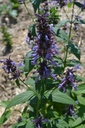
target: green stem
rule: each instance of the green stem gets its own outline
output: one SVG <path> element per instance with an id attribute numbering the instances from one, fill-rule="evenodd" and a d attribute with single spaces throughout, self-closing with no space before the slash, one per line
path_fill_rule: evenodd
<path id="1" fill-rule="evenodd" d="M 29 89 L 34 92 L 34 93 L 38 98 L 38 95 L 36 91 L 29 85 L 26 84 L 23 80 L 19 78 L 20 81 Z"/>
<path id="2" fill-rule="evenodd" d="M 37 103 L 36 110 L 36 115 L 38 118 L 39 112 L 39 108 L 40 104 L 40 100 L 39 98 Z"/>
<path id="3" fill-rule="evenodd" d="M 72 27 L 74 14 L 74 1 L 73 4 L 72 13 L 70 23 L 69 35 L 68 44 L 70 43 L 69 40 L 71 39 Z M 67 63 L 68 51 L 68 47 L 66 47 L 65 51 L 66 50 L 65 55 L 64 66 L 64 70 L 65 68 Z"/>
<path id="4" fill-rule="evenodd" d="M 32 16 L 31 13 L 30 13 L 25 1 L 23 2 L 26 9 L 29 15 Z"/>
<path id="5" fill-rule="evenodd" d="M 68 20 L 70 20 L 69 16 L 67 14 L 65 9 L 63 8 L 64 13 L 65 13 Z"/>

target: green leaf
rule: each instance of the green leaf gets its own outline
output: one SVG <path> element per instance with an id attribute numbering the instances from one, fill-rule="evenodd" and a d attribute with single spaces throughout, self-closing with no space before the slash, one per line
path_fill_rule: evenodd
<path id="1" fill-rule="evenodd" d="M 63 128 L 68 128 L 68 126 L 67 121 L 66 123 L 63 119 L 59 119 L 58 122 L 62 127 Z"/>
<path id="2" fill-rule="evenodd" d="M 85 21 L 83 20 L 75 20 L 74 23 L 79 24 L 85 24 Z"/>
<path id="3" fill-rule="evenodd" d="M 34 126 L 33 122 L 29 119 L 27 124 L 25 128 L 34 128 Z"/>
<path id="4" fill-rule="evenodd" d="M 11 100 L 7 106 L 7 109 L 18 104 L 20 104 L 25 102 L 29 100 L 33 97 L 34 93 L 34 92 L 30 90 L 25 92 L 24 92 L 16 96 Z"/>
<path id="5" fill-rule="evenodd" d="M 34 25 L 31 25 L 28 29 L 32 36 L 36 36 L 36 24 L 32 24 Z"/>
<path id="6" fill-rule="evenodd" d="M 38 9 L 41 2 L 41 0 L 31 0 L 34 10 L 35 14 L 37 10 Z"/>
<path id="7" fill-rule="evenodd" d="M 70 42 L 68 34 L 64 31 L 59 29 L 58 27 L 54 27 L 53 30 L 59 41 L 66 43 L 69 41 Z"/>
<path id="8" fill-rule="evenodd" d="M 54 101 L 52 102 L 56 102 L 66 104 L 71 104 L 75 105 L 76 104 L 74 100 L 66 94 L 61 92 L 57 90 L 56 92 L 56 90 L 52 92 L 50 90 L 49 92 L 45 94 L 46 98 L 49 98 L 47 99 Z"/>
<path id="9" fill-rule="evenodd" d="M 74 3 L 70 2 L 67 4 L 69 9 L 70 8 L 71 8 L 73 4 Z"/>
<path id="10" fill-rule="evenodd" d="M 21 122 L 17 124 L 17 128 L 18 127 L 24 128 L 22 127 L 25 126 L 26 122 Z"/>
<path id="11" fill-rule="evenodd" d="M 83 122 L 82 118 L 78 117 L 72 124 L 71 127 L 73 128 L 74 126 L 74 128 L 78 125 Z"/>
<path id="12" fill-rule="evenodd" d="M 25 63 L 24 71 L 27 75 L 33 68 L 35 66 L 31 64 L 31 60 L 30 56 L 32 52 L 33 51 L 29 51 L 26 55 L 25 57 L 25 61 L 24 59 Z"/>
<path id="13" fill-rule="evenodd" d="M 7 13 L 9 13 L 9 15 L 15 18 L 17 15 L 17 10 L 11 10 Z"/>
<path id="14" fill-rule="evenodd" d="M 55 27 L 58 27 L 59 28 L 65 25 L 67 25 L 65 24 L 69 22 L 69 20 L 63 20 L 59 22 L 58 23 Z"/>
<path id="15" fill-rule="evenodd" d="M 85 90 L 85 83 L 83 83 L 78 86 L 78 91 L 82 91 Z M 85 79 L 85 78 L 84 77 L 84 79 Z"/>
<path id="16" fill-rule="evenodd" d="M 20 87 L 20 84 L 19 79 L 15 79 L 17 80 L 15 81 L 18 87 Z"/>
<path id="17" fill-rule="evenodd" d="M 79 96 L 77 96 L 78 102 L 83 105 L 85 105 L 85 97 Z M 84 91 L 85 91 L 85 90 L 84 89 Z"/>
<path id="18" fill-rule="evenodd" d="M 78 90 L 76 91 L 71 91 L 74 93 L 78 95 L 83 94 L 85 94 L 85 83 L 78 85 Z"/>
<path id="19" fill-rule="evenodd" d="M 67 62 L 67 66 L 72 67 L 76 66 L 76 65 L 80 64 L 80 61 L 79 61 L 75 59 L 70 60 L 72 59 L 68 59 Z"/>
<path id="20" fill-rule="evenodd" d="M 6 101 L 2 101 L 0 102 L 0 106 L 4 107 L 5 108 L 6 108 L 9 102 L 8 100 Z"/>
<path id="21" fill-rule="evenodd" d="M 77 7 L 82 8 L 82 4 L 79 2 L 74 2 L 74 3 Z"/>
<path id="22" fill-rule="evenodd" d="M 0 118 L 0 126 L 6 121 L 8 120 L 11 114 L 11 111 L 10 110 L 6 110 L 2 115 Z"/>
<path id="23" fill-rule="evenodd" d="M 80 61 L 80 54 L 81 56 L 80 50 L 77 45 L 70 43 L 70 45 L 69 43 L 67 47 L 70 49 L 71 54 L 72 52 Z"/>
<path id="24" fill-rule="evenodd" d="M 85 128 L 85 124 L 82 124 L 76 127 L 77 128 Z"/>
<path id="25" fill-rule="evenodd" d="M 35 80 L 34 80 L 31 78 L 30 78 L 26 81 L 24 82 L 28 85 L 34 86 L 35 84 Z"/>

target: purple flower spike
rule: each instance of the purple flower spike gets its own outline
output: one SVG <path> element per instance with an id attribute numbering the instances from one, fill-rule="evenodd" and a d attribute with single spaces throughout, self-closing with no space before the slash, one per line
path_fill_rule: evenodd
<path id="1" fill-rule="evenodd" d="M 67 113 L 66 111 L 65 115 L 69 116 L 73 116 L 76 120 L 77 118 L 77 116 L 74 111 L 74 106 L 72 105 L 68 105 L 68 107 L 66 109 Z"/>
<path id="2" fill-rule="evenodd" d="M 58 65 L 54 59 L 54 55 L 55 57 L 58 53 L 58 50 L 56 42 L 54 40 L 54 34 L 52 29 L 52 25 L 49 25 L 49 22 L 48 15 L 45 11 L 42 15 L 36 14 L 37 20 L 36 19 L 37 23 L 37 34 L 38 32 L 36 39 L 35 37 L 32 49 L 33 53 L 32 51 L 31 57 L 30 55 L 32 61 L 30 62 L 34 65 L 37 66 L 38 69 L 37 70 L 38 75 L 36 79 L 37 82 L 39 78 L 45 79 L 46 78 L 51 77 L 56 80 L 56 75 L 52 73 L 51 68 L 51 67 L 58 66 Z"/>
<path id="3" fill-rule="evenodd" d="M 41 115 L 40 117 L 39 117 L 36 119 L 31 121 L 34 122 L 35 127 L 38 128 L 42 128 L 42 126 L 44 122 L 48 122 L 48 119 L 42 119 Z"/>
<path id="4" fill-rule="evenodd" d="M 71 1 L 73 0 L 52 0 L 54 1 L 50 1 L 50 3 L 55 5 L 59 4 L 61 8 L 69 3 L 73 2 Z"/>
<path id="5" fill-rule="evenodd" d="M 75 67 L 71 69 L 67 69 L 67 71 L 65 73 L 65 77 L 63 78 L 61 83 L 59 84 L 58 89 L 63 89 L 61 90 L 65 91 L 67 86 L 69 86 L 73 87 L 76 92 L 77 88 L 77 83 L 76 85 L 77 81 L 75 78 L 74 72 L 76 72 L 76 70 L 80 68 L 80 65 L 79 65 L 75 66 Z"/>
<path id="6" fill-rule="evenodd" d="M 25 66 L 23 65 L 24 64 L 20 62 L 18 65 L 19 66 L 17 66 L 15 62 L 10 59 L 10 56 L 9 58 L 5 60 L 1 60 L 0 62 L 4 64 L 4 66 L 2 67 L 4 71 L 10 75 L 11 75 L 11 78 L 9 79 L 16 79 L 21 75 L 19 74 L 23 72 L 21 71 L 19 71 L 18 68 L 19 67 Z"/>

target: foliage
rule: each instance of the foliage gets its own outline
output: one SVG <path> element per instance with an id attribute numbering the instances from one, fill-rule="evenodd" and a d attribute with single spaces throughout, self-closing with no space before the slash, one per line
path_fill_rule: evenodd
<path id="1" fill-rule="evenodd" d="M 6 60 L 1 60 L 1 63 L 3 63 L 3 68 L 5 72 L 13 76 L 12 80 L 15 80 L 16 84 L 20 86 L 21 82 L 27 87 L 26 91 L 16 96 L 10 101 L 5 105 L 5 111 L 1 117 L 0 122 L 0 126 L 8 119 L 10 115 L 11 107 L 21 104 L 26 103 L 25 107 L 21 113 L 21 116 L 16 123 L 11 128 L 48 128 L 84 128 L 85 126 L 85 89 L 85 79 L 77 74 L 76 70 L 80 70 L 81 66 L 82 66 L 80 61 L 81 55 L 80 49 L 77 44 L 73 41 L 74 37 L 72 33 L 76 34 L 76 30 L 74 30 L 74 25 L 77 29 L 78 25 L 85 24 L 85 21 L 79 16 L 85 8 L 85 3 L 77 2 L 77 0 L 69 1 L 71 0 L 65 1 L 66 0 L 58 1 L 49 1 L 45 0 L 44 2 L 40 0 L 30 0 L 34 9 L 34 14 L 35 12 L 36 19 L 33 24 L 29 27 L 29 31 L 27 36 L 26 41 L 31 49 L 24 58 L 24 65 L 20 64 L 17 69 L 17 67 L 13 61 L 10 58 Z M 64 21 L 59 13 L 62 9 L 67 17 Z M 69 16 L 65 9 L 66 5 L 68 9 L 72 9 L 71 16 Z M 20 0 L 25 6 L 28 11 L 27 4 L 25 0 Z M 75 15 L 75 6 L 77 6 L 79 10 L 78 14 Z M 22 80 L 21 73 L 25 76 L 26 80 Z M 72 55 L 74 55 L 75 59 L 72 58 Z M 21 71 L 19 66 L 22 66 Z"/>
<path id="2" fill-rule="evenodd" d="M 4 26 L 2 26 L 1 29 L 2 35 L 3 33 L 2 37 L 3 41 L 5 44 L 5 49 L 3 51 L 3 55 L 5 55 L 11 51 L 13 42 L 12 43 L 12 38 L 10 33 L 8 32 L 6 27 Z"/>

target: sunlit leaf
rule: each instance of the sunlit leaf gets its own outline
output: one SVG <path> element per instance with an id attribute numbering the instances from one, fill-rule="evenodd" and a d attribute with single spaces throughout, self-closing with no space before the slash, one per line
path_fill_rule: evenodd
<path id="1" fill-rule="evenodd" d="M 25 102 L 29 100 L 31 99 L 29 98 L 32 98 L 34 94 L 34 92 L 29 90 L 29 91 L 24 92 L 16 96 L 11 100 L 7 106 L 7 108 L 9 108 L 18 104 L 24 103 Z"/>

